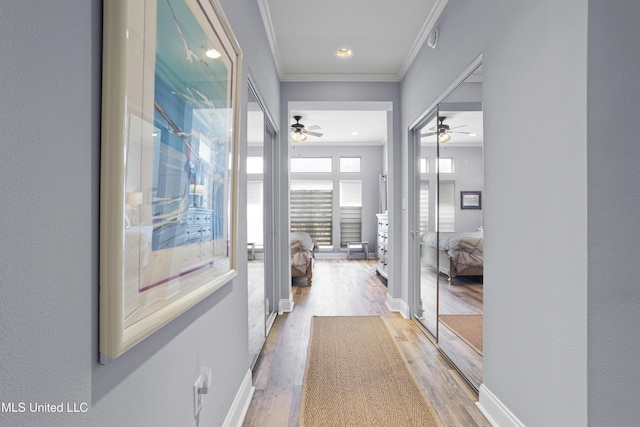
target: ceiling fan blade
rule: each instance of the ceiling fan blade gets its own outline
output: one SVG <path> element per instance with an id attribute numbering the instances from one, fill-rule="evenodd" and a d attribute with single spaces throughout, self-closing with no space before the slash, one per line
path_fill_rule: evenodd
<path id="1" fill-rule="evenodd" d="M 312 132 L 306 131 L 308 132 L 304 132 L 308 135 L 315 136 L 315 137 L 319 137 L 323 136 L 323 134 L 318 132 Z"/>
<path id="2" fill-rule="evenodd" d="M 463 124 L 465 125 L 454 126 L 456 127 L 450 127 L 450 129 L 455 129 L 468 126 L 469 125 Z"/>
<path id="3" fill-rule="evenodd" d="M 437 132 L 434 131 L 434 132 L 421 133 L 420 136 L 429 136 L 436 135 Z"/>
<path id="4" fill-rule="evenodd" d="M 321 129 L 321 127 L 317 125 L 312 125 L 306 128 L 308 130 L 317 130 Z"/>

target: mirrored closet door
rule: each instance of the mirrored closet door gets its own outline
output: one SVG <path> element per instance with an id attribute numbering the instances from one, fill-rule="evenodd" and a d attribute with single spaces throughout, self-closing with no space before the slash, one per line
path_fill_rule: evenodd
<path id="1" fill-rule="evenodd" d="M 268 238 L 273 234 L 272 197 L 272 177 L 271 170 L 275 133 L 252 85 L 249 82 L 247 124 L 247 161 L 246 165 L 247 175 L 247 209 L 248 309 L 249 331 L 249 358 L 250 366 L 254 365 L 264 344 L 269 328 L 276 316 L 273 262 L 273 238 Z"/>
<path id="2" fill-rule="evenodd" d="M 419 304 L 416 314 L 421 323 L 432 336 L 433 338 L 437 337 L 438 318 L 438 298 L 439 276 L 437 272 L 437 235 L 436 231 L 437 223 L 437 200 L 438 178 L 436 171 L 436 164 L 438 156 L 437 135 L 437 120 L 438 114 L 437 108 L 429 113 L 415 131 L 415 140 L 414 189 L 417 212 L 416 220 L 414 226 L 418 238 L 415 247 L 418 267 L 416 288 L 417 286 L 416 300 Z"/>
<path id="3" fill-rule="evenodd" d="M 482 74 L 480 65 L 439 103 L 414 130 L 415 149 L 419 151 L 419 173 L 415 173 L 414 197 L 419 201 L 416 229 L 420 228 L 419 243 L 416 247 L 415 263 L 419 268 L 416 284 L 419 305 L 415 311 L 417 320 L 434 336 L 439 348 L 473 387 L 478 390 L 482 382 L 483 324 L 483 260 L 484 232 L 482 195 L 484 191 L 484 149 L 482 106 Z M 435 301 L 436 324 L 434 328 L 431 310 Z"/>
<path id="4" fill-rule="evenodd" d="M 439 104 L 439 120 L 448 141 L 439 143 L 439 190 L 438 239 L 442 254 L 439 265 L 443 281 L 439 289 L 438 332 L 438 347 L 455 365 L 474 388 L 478 389 L 482 382 L 483 320 L 483 248 L 484 244 L 483 205 L 484 180 L 483 159 L 484 152 L 481 66 Z"/>

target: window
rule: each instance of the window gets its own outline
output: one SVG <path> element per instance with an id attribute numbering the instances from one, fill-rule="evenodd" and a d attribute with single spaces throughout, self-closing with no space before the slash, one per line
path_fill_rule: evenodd
<path id="1" fill-rule="evenodd" d="M 454 173 L 454 159 L 452 158 L 439 158 L 438 161 L 438 173 Z"/>
<path id="2" fill-rule="evenodd" d="M 455 232 L 455 181 L 440 181 L 439 186 L 439 193 L 438 230 L 442 232 Z"/>
<path id="3" fill-rule="evenodd" d="M 340 181 L 340 243 L 341 247 L 345 247 L 349 241 L 362 241 L 362 181 Z"/>
<path id="4" fill-rule="evenodd" d="M 425 174 L 429 173 L 429 158 L 427 157 L 423 158 L 420 158 L 420 166 L 419 164 L 421 174 Z"/>
<path id="5" fill-rule="evenodd" d="M 262 181 L 247 181 L 247 241 L 251 243 L 255 243 L 257 247 L 263 247 L 263 239 L 263 185 Z"/>
<path id="6" fill-rule="evenodd" d="M 332 181 L 325 181 L 297 180 L 291 182 L 290 206 L 291 212 L 291 231 L 302 231 L 309 234 L 319 247 L 332 247 L 333 219 L 333 185 Z"/>
<path id="7" fill-rule="evenodd" d="M 291 172 L 295 173 L 298 172 L 325 173 L 331 173 L 333 170 L 331 157 L 321 158 L 291 157 Z"/>
<path id="8" fill-rule="evenodd" d="M 263 158 L 261 157 L 247 157 L 247 173 L 250 174 L 262 174 L 263 172 Z"/>
<path id="9" fill-rule="evenodd" d="M 361 172 L 360 165 L 361 159 L 358 157 L 340 157 L 340 172 L 345 173 L 357 173 Z"/>
<path id="10" fill-rule="evenodd" d="M 424 233 L 428 231 L 429 211 L 429 181 L 420 181 L 420 187 L 419 198 L 420 196 L 419 207 L 420 211 L 419 216 L 419 222 L 420 234 Z"/>

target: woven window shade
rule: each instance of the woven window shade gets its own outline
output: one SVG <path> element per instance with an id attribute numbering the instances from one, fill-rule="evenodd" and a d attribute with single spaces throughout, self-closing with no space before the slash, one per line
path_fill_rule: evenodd
<path id="1" fill-rule="evenodd" d="M 333 229 L 332 225 L 333 219 L 333 190 L 292 190 L 290 199 L 291 231 L 295 232 L 300 231 L 308 233 L 318 246 L 331 246 Z"/>

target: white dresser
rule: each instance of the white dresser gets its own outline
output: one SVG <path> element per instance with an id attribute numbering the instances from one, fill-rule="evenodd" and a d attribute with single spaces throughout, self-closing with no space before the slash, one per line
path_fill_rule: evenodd
<path id="1" fill-rule="evenodd" d="M 377 266 L 377 270 L 378 274 L 386 279 L 388 278 L 388 214 L 377 214 L 377 221 L 378 225 L 377 232 L 377 257 L 378 261 Z"/>

